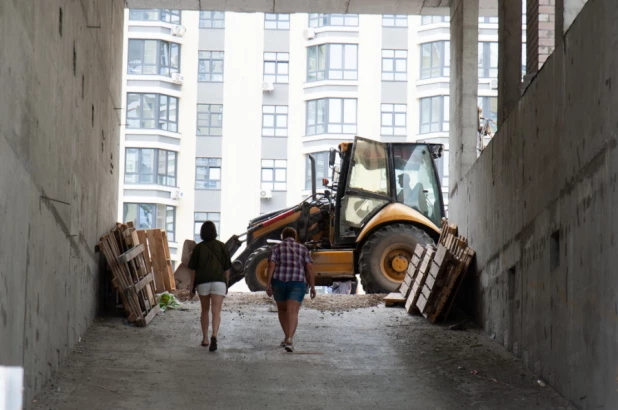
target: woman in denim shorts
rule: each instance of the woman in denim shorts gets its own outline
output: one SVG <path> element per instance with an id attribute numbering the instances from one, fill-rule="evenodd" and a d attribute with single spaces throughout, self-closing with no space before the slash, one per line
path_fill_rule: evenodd
<path id="1" fill-rule="evenodd" d="M 200 234 L 202 241 L 196 245 L 192 252 L 188 267 L 192 272 L 191 297 L 193 299 L 196 289 L 202 306 L 201 319 L 201 324 L 203 335 L 201 346 L 209 346 L 210 351 L 217 351 L 217 337 L 221 319 L 221 311 L 224 298 L 228 292 L 231 259 L 225 245 L 216 239 L 217 233 L 214 223 L 210 221 L 205 221 L 201 228 Z M 209 311 L 212 307 L 212 335 L 209 343 L 208 339 L 209 317 Z"/>
<path id="2" fill-rule="evenodd" d="M 268 279 L 267 294 L 274 297 L 277 304 L 279 320 L 285 337 L 280 346 L 285 348 L 289 353 L 294 351 L 293 339 L 298 323 L 298 316 L 300 307 L 305 295 L 308 280 L 310 287 L 310 295 L 312 299 L 316 297 L 313 263 L 309 250 L 303 245 L 297 242 L 297 234 L 294 229 L 288 227 L 282 231 L 282 242 L 273 247 L 268 269 Z"/>

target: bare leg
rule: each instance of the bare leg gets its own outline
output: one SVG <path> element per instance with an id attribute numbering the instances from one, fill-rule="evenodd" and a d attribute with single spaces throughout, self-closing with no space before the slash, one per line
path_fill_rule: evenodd
<path id="1" fill-rule="evenodd" d="M 201 324 L 203 336 L 202 344 L 208 345 L 209 341 L 208 336 L 209 318 L 209 314 L 211 299 L 210 295 L 205 296 L 199 295 L 201 306 Z"/>
<path id="2" fill-rule="evenodd" d="M 285 340 L 287 341 L 289 337 L 288 326 L 288 313 L 287 302 L 276 302 L 277 304 L 279 321 L 285 336 Z"/>
<path id="3" fill-rule="evenodd" d="M 218 331 L 220 326 L 221 318 L 221 313 L 224 296 L 212 294 L 211 296 L 212 306 L 212 337 L 217 337 Z"/>
<path id="4" fill-rule="evenodd" d="M 298 322 L 298 317 L 301 304 L 297 301 L 293 300 L 287 300 L 288 323 L 288 339 L 291 341 L 295 334 L 297 328 Z"/>

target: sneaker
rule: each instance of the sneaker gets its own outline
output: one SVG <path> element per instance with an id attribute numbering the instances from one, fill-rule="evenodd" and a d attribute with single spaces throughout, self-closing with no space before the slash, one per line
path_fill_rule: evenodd
<path id="1" fill-rule="evenodd" d="M 279 346 L 283 348 L 285 348 L 287 343 L 286 342 L 285 338 L 280 344 Z"/>
<path id="2" fill-rule="evenodd" d="M 215 337 L 211 337 L 209 351 L 216 351 L 217 349 L 217 338 Z"/>
<path id="3" fill-rule="evenodd" d="M 290 353 L 293 353 L 294 351 L 294 347 L 292 343 L 290 343 L 285 345 L 285 350 Z"/>

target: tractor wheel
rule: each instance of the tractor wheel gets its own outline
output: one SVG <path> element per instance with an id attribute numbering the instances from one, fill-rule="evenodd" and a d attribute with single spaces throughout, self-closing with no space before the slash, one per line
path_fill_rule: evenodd
<path id="1" fill-rule="evenodd" d="M 271 256 L 271 247 L 267 246 L 264 246 L 259 248 L 250 255 L 246 261 L 244 270 L 246 283 L 252 292 L 265 291 L 267 284 L 267 273 L 270 254 Z"/>
<path id="2" fill-rule="evenodd" d="M 428 234 L 415 226 L 403 224 L 393 224 L 381 228 L 372 234 L 362 247 L 359 259 L 360 278 L 365 293 L 387 293 L 394 292 L 404 280 L 408 267 L 417 244 L 427 245 L 434 242 Z"/>

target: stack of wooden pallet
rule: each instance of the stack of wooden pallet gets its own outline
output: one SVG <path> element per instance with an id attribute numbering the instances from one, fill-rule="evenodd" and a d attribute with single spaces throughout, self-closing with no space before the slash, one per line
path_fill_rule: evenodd
<path id="1" fill-rule="evenodd" d="M 399 301 L 405 301 L 405 307 L 409 313 L 420 312 L 434 324 L 439 318 L 446 319 L 449 313 L 461 283 L 470 266 L 475 253 L 468 245 L 466 237 L 458 236 L 457 225 L 449 225 L 447 221 L 443 218 L 442 232 L 437 246 L 431 245 L 418 245 L 410 262 L 405 279 L 397 293 L 389 295 L 385 300 L 387 304 Z"/>
<path id="2" fill-rule="evenodd" d="M 107 234 L 102 236 L 98 245 L 99 250 L 103 253 L 113 276 L 112 283 L 117 290 L 130 322 L 134 323 L 138 326 L 146 326 L 156 315 L 160 309 L 155 297 L 154 276 L 146 256 L 146 247 L 142 244 L 136 230 L 125 225 L 117 224 L 115 228 Z"/>

